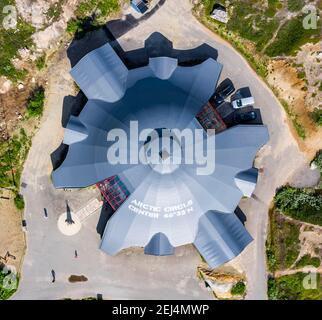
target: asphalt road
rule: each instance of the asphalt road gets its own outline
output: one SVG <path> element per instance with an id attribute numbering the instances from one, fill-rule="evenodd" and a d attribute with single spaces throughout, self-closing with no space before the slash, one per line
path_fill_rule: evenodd
<path id="1" fill-rule="evenodd" d="M 25 213 L 28 224 L 27 244 L 28 248 L 25 259 L 20 287 L 13 299 L 55 299 L 67 297 L 76 298 L 91 296 L 102 293 L 104 298 L 142 299 L 146 298 L 157 299 L 212 299 L 211 294 L 198 282 L 195 272 L 200 257 L 192 246 L 180 247 L 174 257 L 158 257 L 144 256 L 142 252 L 122 253 L 115 257 L 109 257 L 98 250 L 99 236 L 95 230 L 98 218 L 98 213 L 87 220 L 80 233 L 72 237 L 66 237 L 60 234 L 56 226 L 57 219 L 64 209 L 65 199 L 69 199 L 72 209 L 76 210 L 97 194 L 95 190 L 87 190 L 68 192 L 58 191 L 53 188 L 49 176 L 51 171 L 50 154 L 62 141 L 62 129 L 60 125 L 63 97 L 69 94 L 72 87 L 72 81 L 68 75 L 69 65 L 66 56 L 62 55 L 53 69 L 49 81 L 50 92 L 43 124 L 33 140 L 33 145 L 25 166 L 22 181 L 28 184 L 23 191 L 26 201 Z M 144 41 L 154 32 L 160 32 L 173 42 L 173 46 L 178 49 L 189 49 L 205 43 L 218 50 L 218 61 L 224 65 L 222 79 L 228 76 L 233 80 L 236 88 L 249 86 L 270 133 L 270 141 L 258 154 L 255 164 L 262 169 L 254 195 L 251 199 L 243 199 L 240 205 L 247 217 L 246 227 L 255 239 L 235 261 L 245 272 L 248 280 L 247 299 L 267 299 L 265 248 L 268 208 L 276 189 L 291 179 L 295 171 L 300 170 L 301 176 L 296 178 L 306 177 L 307 184 L 313 184 L 316 178 L 316 173 L 308 169 L 306 159 L 299 151 L 286 123 L 286 115 L 273 94 L 239 54 L 229 45 L 198 23 L 192 15 L 190 1 L 167 0 L 155 13 L 119 38 L 118 42 L 125 51 L 140 48 L 144 45 Z M 71 284 L 67 280 L 71 274 L 85 275 L 89 280 L 83 283 Z M 56 283 L 51 283 L 51 268 L 56 271 Z M 43 207 L 48 208 L 49 218 L 43 219 Z M 79 257 L 74 259 L 74 249 L 79 251 Z"/>

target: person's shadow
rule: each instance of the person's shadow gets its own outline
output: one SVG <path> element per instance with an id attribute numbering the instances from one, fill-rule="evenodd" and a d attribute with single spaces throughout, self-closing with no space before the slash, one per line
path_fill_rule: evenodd
<path id="1" fill-rule="evenodd" d="M 56 278 L 56 274 L 54 270 L 51 270 L 52 280 L 53 284 L 55 282 Z"/>

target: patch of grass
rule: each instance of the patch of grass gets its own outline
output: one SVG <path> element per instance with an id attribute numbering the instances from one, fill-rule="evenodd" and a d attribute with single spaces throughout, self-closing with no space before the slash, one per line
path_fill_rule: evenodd
<path id="1" fill-rule="evenodd" d="M 0 300 L 6 300 L 10 298 L 16 291 L 17 290 L 16 288 L 14 289 L 5 288 L 3 287 L 4 279 L 8 274 L 3 273 L 1 269 L 0 270 Z M 17 275 L 16 277 L 17 281 L 17 286 L 19 282 L 19 278 Z"/>
<path id="2" fill-rule="evenodd" d="M 318 125 L 318 126 L 322 126 L 322 109 L 316 108 L 310 113 L 310 115 L 311 119 L 315 122 L 314 123 Z"/>
<path id="3" fill-rule="evenodd" d="M 20 178 L 23 164 L 27 156 L 29 149 L 31 145 L 31 139 L 26 134 L 25 130 L 21 129 L 19 133 L 14 135 L 9 141 L 5 141 L 0 143 L 0 187 L 5 188 L 9 188 L 17 192 L 19 188 L 20 184 Z"/>
<path id="4" fill-rule="evenodd" d="M 20 17 L 18 17 L 17 25 L 15 29 L 4 29 L 2 22 L 0 25 L 0 48 L 1 46 L 0 55 L 0 75 L 4 76 L 11 80 L 15 82 L 23 79 L 26 75 L 26 70 L 17 70 L 12 63 L 12 59 L 16 57 L 19 49 L 26 48 L 30 48 L 33 44 L 31 36 L 35 31 L 34 27 L 27 23 Z M 3 13 L 2 8 L 7 5 L 14 5 L 14 0 L 0 0 L 0 21 L 3 22 L 7 14 Z"/>
<path id="5" fill-rule="evenodd" d="M 51 5 L 46 13 L 47 16 L 50 21 L 53 22 L 58 20 L 62 12 L 62 7 L 65 1 L 66 0 L 59 0 L 58 2 L 51 4 Z"/>
<path id="6" fill-rule="evenodd" d="M 232 295 L 243 296 L 246 292 L 246 286 L 244 282 L 242 281 L 237 282 L 233 287 L 232 286 L 231 293 Z"/>
<path id="7" fill-rule="evenodd" d="M 305 289 L 303 285 L 303 281 L 307 274 L 303 273 L 295 273 L 297 274 L 287 275 L 277 278 L 268 278 L 268 298 L 271 300 L 322 300 L 322 292 L 320 274 L 317 273 L 317 289 Z"/>
<path id="8" fill-rule="evenodd" d="M 266 12 L 266 14 L 268 17 L 272 17 L 275 16 L 275 15 L 279 9 L 281 9 L 283 5 L 282 4 L 279 0 L 268 0 L 268 8 Z"/>
<path id="9" fill-rule="evenodd" d="M 285 214 L 297 220 L 303 221 L 309 223 L 320 225 L 322 225 L 322 190 L 306 188 L 301 189 L 299 188 L 295 188 L 288 186 L 286 186 L 279 189 L 275 195 L 274 200 L 276 208 Z"/>
<path id="10" fill-rule="evenodd" d="M 306 74 L 304 70 L 300 70 L 302 71 L 298 71 L 298 73 L 297 73 L 299 78 L 302 79 L 304 79 L 306 76 Z"/>
<path id="11" fill-rule="evenodd" d="M 41 70 L 46 67 L 46 57 L 47 56 L 43 55 L 38 58 L 37 59 L 35 62 L 35 64 L 38 70 Z"/>
<path id="12" fill-rule="evenodd" d="M 304 29 L 303 22 L 304 16 L 300 14 L 300 16 L 293 18 L 284 24 L 279 31 L 274 41 L 266 48 L 265 52 L 268 56 L 272 57 L 284 55 L 294 55 L 301 46 L 306 43 L 311 42 L 316 43 L 320 38 L 320 21 L 318 21 L 318 29 Z"/>
<path id="13" fill-rule="evenodd" d="M 34 90 L 28 102 L 27 106 L 27 110 L 28 116 L 33 117 L 37 117 L 42 115 L 43 111 L 45 96 L 45 91 L 43 87 L 41 86 Z"/>
<path id="14" fill-rule="evenodd" d="M 305 1 L 303 0 L 287 0 L 287 7 L 289 11 L 294 12 L 300 11 L 304 6 L 305 5 Z"/>
<path id="15" fill-rule="evenodd" d="M 119 1 L 117 0 L 89 0 L 82 2 L 78 7 L 74 14 L 78 17 L 83 18 L 94 13 L 99 16 L 104 17 L 106 17 L 111 14 L 119 10 L 120 6 L 119 5 Z"/>
<path id="16" fill-rule="evenodd" d="M 308 255 L 309 254 L 305 255 L 297 262 L 295 267 L 298 268 L 302 268 L 308 266 L 313 266 L 317 268 L 320 266 L 320 259 L 317 257 L 311 257 L 312 256 Z"/>
<path id="17" fill-rule="evenodd" d="M 120 11 L 120 5 L 118 0 L 90 0 L 81 3 L 75 11 L 76 18 L 72 19 L 68 22 L 67 28 L 67 32 L 75 35 L 77 39 L 81 38 L 88 32 L 93 31 L 101 27 L 101 26 L 105 21 L 107 17 L 116 12 Z"/>
<path id="18" fill-rule="evenodd" d="M 268 73 L 267 66 L 267 62 L 265 59 L 255 55 L 247 47 L 243 42 L 241 38 L 239 38 L 237 34 L 227 29 L 226 25 L 216 21 L 209 16 L 215 2 L 218 1 L 207 0 L 203 0 L 193 8 L 193 12 L 198 20 L 208 28 L 229 42 L 243 55 L 250 65 L 257 73 L 260 76 L 265 79 Z M 200 9 L 202 5 L 202 10 Z"/>
<path id="19" fill-rule="evenodd" d="M 256 49 L 260 51 L 272 37 L 277 28 L 279 24 L 277 19 L 269 17 L 275 14 L 276 8 L 274 4 L 277 1 L 270 1 L 271 5 L 268 8 L 268 10 L 273 10 L 275 13 L 270 13 L 263 11 L 258 10 L 254 5 L 253 1 L 235 1 L 233 5 L 233 10 L 230 18 L 227 24 L 227 29 L 234 32 L 238 34 L 242 37 L 251 41 L 255 43 Z"/>
<path id="20" fill-rule="evenodd" d="M 290 118 L 295 129 L 298 135 L 303 139 L 307 138 L 306 137 L 306 134 L 305 129 L 298 121 L 298 117 L 290 108 L 288 104 L 285 100 L 281 99 L 280 100 L 280 101 L 283 107 L 287 114 Z"/>
<path id="21" fill-rule="evenodd" d="M 71 34 L 72 34 L 76 37 L 74 38 L 80 39 L 84 37 L 87 32 L 90 32 L 98 29 L 101 27 L 94 21 L 96 20 L 91 17 L 86 17 L 84 18 L 80 18 L 72 19 L 67 23 L 67 27 L 66 31 Z"/>
<path id="22" fill-rule="evenodd" d="M 16 194 L 15 199 L 14 197 L 14 202 L 17 209 L 19 210 L 23 210 L 25 205 L 24 202 L 23 196 L 19 194 Z"/>
<path id="23" fill-rule="evenodd" d="M 305 129 L 298 121 L 298 117 L 290 108 L 288 104 L 285 100 L 281 99 L 280 100 L 280 101 L 283 107 L 287 114 L 290 118 L 295 129 L 298 135 L 303 139 L 307 138 L 306 137 L 306 134 Z"/>
<path id="24" fill-rule="evenodd" d="M 278 270 L 288 269 L 296 260 L 299 254 L 300 245 L 299 238 L 299 233 L 300 233 L 298 225 L 287 220 L 280 214 L 276 210 L 271 210 L 269 216 L 269 224 L 270 228 L 266 243 L 266 251 L 268 267 L 271 272 Z"/>

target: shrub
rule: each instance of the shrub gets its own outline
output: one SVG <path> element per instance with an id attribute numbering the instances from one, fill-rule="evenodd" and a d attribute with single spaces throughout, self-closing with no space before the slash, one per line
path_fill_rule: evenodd
<path id="1" fill-rule="evenodd" d="M 81 18 L 73 19 L 68 22 L 66 31 L 70 33 L 70 34 L 74 34 L 77 39 L 84 37 L 87 32 L 93 31 L 99 28 L 94 19 L 90 17 L 84 17 L 86 18 Z"/>
<path id="2" fill-rule="evenodd" d="M 243 296 L 245 294 L 246 290 L 246 286 L 244 282 L 242 281 L 237 282 L 234 286 L 233 286 L 231 290 L 231 294 L 234 295 Z"/>
<path id="3" fill-rule="evenodd" d="M 291 267 L 296 260 L 299 254 L 300 246 L 299 236 L 300 232 L 298 225 L 292 221 L 287 220 L 283 215 L 274 210 L 270 210 L 269 215 L 269 231 L 266 243 L 266 252 L 268 268 L 271 272 L 278 270 L 282 270 Z"/>
<path id="4" fill-rule="evenodd" d="M 4 278 L 8 275 L 4 273 L 3 274 L 1 267 L 0 269 L 0 300 L 6 300 L 10 298 L 16 291 L 18 289 L 14 288 L 10 289 L 8 288 L 4 288 L 3 285 Z M 19 277 L 17 276 L 16 275 L 17 279 L 17 285 L 19 282 Z"/>
<path id="5" fill-rule="evenodd" d="M 321 150 L 319 151 L 318 151 L 315 157 L 312 162 L 318 167 L 322 175 L 322 150 Z"/>
<path id="6" fill-rule="evenodd" d="M 17 209 L 22 210 L 23 210 L 25 205 L 24 202 L 23 196 L 19 194 L 17 194 L 14 199 L 14 202 Z"/>
<path id="7" fill-rule="evenodd" d="M 320 259 L 317 257 L 312 257 L 308 254 L 301 257 L 301 258 L 296 264 L 296 268 L 301 268 L 307 266 L 313 266 L 317 268 L 320 266 Z"/>
<path id="8" fill-rule="evenodd" d="M 32 117 L 36 117 L 42 115 L 43 111 L 45 96 L 45 91 L 43 87 L 41 86 L 34 90 L 30 98 L 28 103 L 27 108 L 28 115 Z"/>
<path id="9" fill-rule="evenodd" d="M 299 189 L 288 186 L 286 186 L 277 191 L 274 199 L 276 207 L 284 213 L 290 216 L 295 219 L 314 224 L 322 225 L 322 196 L 319 190 L 309 189 Z"/>
<path id="10" fill-rule="evenodd" d="M 39 69 L 37 70 L 42 70 L 46 65 L 46 60 L 45 55 L 41 56 L 35 61 L 36 67 Z"/>
<path id="11" fill-rule="evenodd" d="M 300 11 L 304 6 L 305 5 L 305 1 L 303 0 L 288 0 L 287 2 L 288 10 L 292 12 Z"/>
<path id="12" fill-rule="evenodd" d="M 273 43 L 269 45 L 265 51 L 266 54 L 271 57 L 283 55 L 293 55 L 300 46 L 308 42 L 315 42 L 319 40 L 319 26 L 317 30 L 311 29 L 304 29 L 302 24 L 304 16 L 300 14 L 300 16 L 294 18 L 284 24 L 279 31 Z"/>
<path id="13" fill-rule="evenodd" d="M 83 2 L 76 8 L 75 12 L 76 18 L 69 21 L 67 25 L 67 32 L 75 35 L 77 39 L 83 38 L 87 31 L 88 32 L 93 31 L 99 28 L 100 24 L 104 23 L 106 18 L 111 14 L 118 11 L 120 7 L 118 0 L 88 0 L 90 1 Z"/>
<path id="14" fill-rule="evenodd" d="M 320 275 L 321 274 L 317 273 L 317 289 L 308 289 L 304 288 L 303 283 L 304 278 L 308 274 L 299 272 L 295 274 L 282 276 L 278 278 L 268 278 L 268 296 L 270 300 L 322 300 L 322 291 L 320 283 Z"/>
<path id="15" fill-rule="evenodd" d="M 310 115 L 312 119 L 318 126 L 322 126 L 322 109 L 318 108 L 315 108 L 313 112 L 310 113 Z"/>
<path id="16" fill-rule="evenodd" d="M 31 145 L 31 139 L 27 135 L 24 129 L 21 127 L 19 134 L 14 134 L 10 140 L 6 141 L 0 142 L 0 186 L 4 188 L 9 188 L 15 190 L 20 184 L 20 177 L 22 169 L 23 164 L 27 156 L 29 149 Z"/>

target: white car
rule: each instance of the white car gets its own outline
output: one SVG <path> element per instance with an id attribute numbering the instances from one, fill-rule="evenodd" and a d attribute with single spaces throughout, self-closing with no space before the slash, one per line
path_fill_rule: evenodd
<path id="1" fill-rule="evenodd" d="M 254 98 L 252 97 L 246 97 L 248 98 L 243 98 L 232 101 L 232 105 L 234 109 L 237 109 L 249 106 L 254 105 Z"/>

